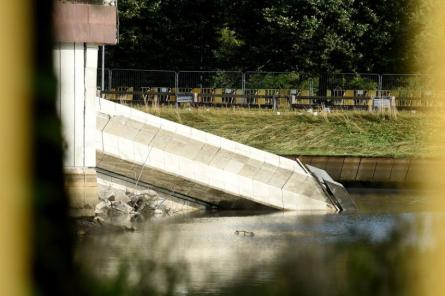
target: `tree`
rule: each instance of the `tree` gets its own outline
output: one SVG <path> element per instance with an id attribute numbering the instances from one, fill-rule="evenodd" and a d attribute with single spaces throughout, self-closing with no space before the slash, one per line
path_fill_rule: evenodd
<path id="1" fill-rule="evenodd" d="M 416 0 L 287 0 L 242 0 L 238 1 L 218 0 L 120 0 L 119 4 L 120 24 L 120 44 L 109 51 L 108 66 L 115 67 L 182 69 L 202 69 L 290 71 L 304 72 L 311 74 L 326 72 L 408 72 L 418 58 L 419 53 L 408 48 L 416 41 L 414 31 L 420 31 L 424 16 L 415 13 L 420 7 Z"/>
<path id="2" fill-rule="evenodd" d="M 197 0 L 193 1 L 187 0 L 124 0 L 119 2 L 120 32 L 120 42 L 118 46 L 111 48 L 108 55 L 109 67 L 123 67 L 161 69 L 196 69 L 212 67 L 215 59 L 212 50 L 216 48 L 217 38 L 216 33 L 221 26 L 217 14 L 218 10 L 218 0 Z"/>

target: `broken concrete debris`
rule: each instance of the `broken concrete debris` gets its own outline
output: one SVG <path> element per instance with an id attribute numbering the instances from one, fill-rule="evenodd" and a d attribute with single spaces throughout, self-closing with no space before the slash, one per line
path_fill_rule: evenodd
<path id="1" fill-rule="evenodd" d="M 169 215 L 169 209 L 163 206 L 164 199 L 159 196 L 156 191 L 150 189 L 141 191 L 135 193 L 115 191 L 108 189 L 99 193 L 99 198 L 100 202 L 95 206 L 95 216 L 94 221 L 100 225 L 109 224 L 128 224 L 137 220 L 144 219 L 141 217 L 148 215 Z"/>

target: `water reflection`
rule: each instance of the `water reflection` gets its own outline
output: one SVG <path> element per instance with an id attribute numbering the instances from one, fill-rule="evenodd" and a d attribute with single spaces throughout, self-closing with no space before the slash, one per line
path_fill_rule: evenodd
<path id="1" fill-rule="evenodd" d="M 150 271 L 167 266 L 185 266 L 185 276 L 177 283 L 176 292 L 186 293 L 191 291 L 212 294 L 224 293 L 228 287 L 260 287 L 264 285 L 274 286 L 277 281 L 284 281 L 282 273 L 284 269 L 293 276 L 300 274 L 305 278 L 305 287 L 314 287 L 328 289 L 332 283 L 349 277 L 346 266 L 349 258 L 355 258 L 356 253 L 349 253 L 363 246 L 362 241 L 366 241 L 365 248 L 370 247 L 372 255 L 363 264 L 376 260 L 373 256 L 385 242 L 406 248 L 431 243 L 428 228 L 430 221 L 436 214 L 415 210 L 411 206 L 412 202 L 419 202 L 420 197 L 416 195 L 401 197 L 399 193 L 379 193 L 378 196 L 361 193 L 356 194 L 355 198 L 361 210 L 355 213 L 331 214 L 312 212 L 299 213 L 293 212 L 199 212 L 189 215 L 156 219 L 139 224 L 137 231 L 121 233 L 104 233 L 83 237 L 79 241 L 77 247 L 77 260 L 99 276 L 115 276 L 123 262 L 129 266 L 135 279 L 145 275 L 138 268 L 146 262 L 151 262 Z M 160 287 L 168 285 L 165 275 L 156 275 L 154 282 Z M 254 236 L 236 235 L 236 229 L 254 232 Z M 394 198 L 399 200 L 398 206 L 393 210 Z M 396 257 L 387 257 L 389 261 L 394 260 L 403 251 L 398 252 Z M 396 232 L 398 241 L 391 243 Z M 362 260 L 362 254 L 353 262 Z M 291 280 L 298 282 L 298 277 Z M 372 203 L 365 198 L 373 199 Z M 371 210 L 373 204 L 376 211 Z"/>

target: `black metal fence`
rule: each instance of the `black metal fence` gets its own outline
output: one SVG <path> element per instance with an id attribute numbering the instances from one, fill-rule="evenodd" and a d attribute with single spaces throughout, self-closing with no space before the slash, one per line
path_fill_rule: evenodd
<path id="1" fill-rule="evenodd" d="M 327 107 L 349 109 L 368 109 L 373 98 L 389 97 L 394 96 L 397 107 L 404 108 L 415 108 L 437 106 L 442 106 L 441 95 L 445 92 L 433 91 L 434 83 L 430 75 L 408 74 L 339 73 L 328 73 L 320 75 L 308 75 L 304 73 L 290 72 L 189 71 L 118 69 L 104 69 L 104 88 L 101 94 L 108 99 L 150 103 L 174 103 L 186 101 L 196 104 L 229 105 L 242 105 L 262 107 L 277 107 L 282 106 L 306 108 L 315 107 Z M 102 88 L 102 70 L 98 69 L 98 89 Z"/>
<path id="2" fill-rule="evenodd" d="M 235 71 L 179 71 L 178 74 L 178 80 L 177 84 L 179 88 L 217 88 L 238 89 L 242 88 L 243 73 Z"/>
<path id="3" fill-rule="evenodd" d="M 377 92 L 380 88 L 381 78 L 380 74 L 356 73 L 332 73 L 330 74 L 325 74 L 320 76 L 318 93 L 323 96 L 344 97 L 357 97 L 376 96 Z"/>
<path id="4" fill-rule="evenodd" d="M 83 4 L 102 5 L 117 5 L 117 0 L 56 0 L 59 2 L 66 3 Z"/>

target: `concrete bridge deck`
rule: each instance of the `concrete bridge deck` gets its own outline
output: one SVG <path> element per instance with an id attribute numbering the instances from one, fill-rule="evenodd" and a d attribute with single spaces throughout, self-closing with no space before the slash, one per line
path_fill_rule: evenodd
<path id="1" fill-rule="evenodd" d="M 303 167 L 294 161 L 179 124 L 103 99 L 97 98 L 96 104 L 97 108 L 97 167 L 131 178 L 176 192 L 194 199 L 201 200 L 221 208 L 271 208 L 283 210 L 310 210 L 333 211 L 338 210 L 315 178 Z"/>

